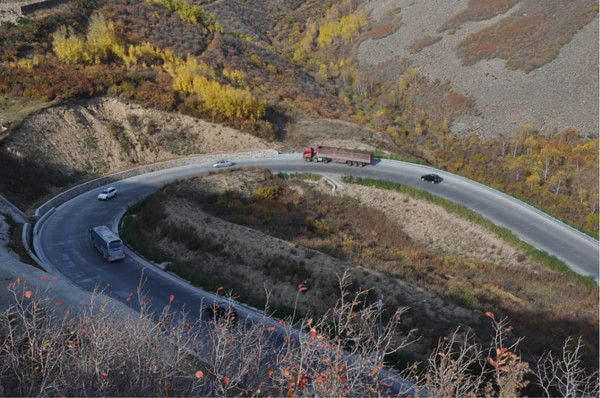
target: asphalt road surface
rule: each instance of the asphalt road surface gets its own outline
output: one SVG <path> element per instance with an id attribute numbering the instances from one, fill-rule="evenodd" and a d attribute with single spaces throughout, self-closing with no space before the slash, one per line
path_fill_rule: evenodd
<path id="1" fill-rule="evenodd" d="M 123 302 L 135 291 L 141 279 L 144 279 L 144 289 L 153 308 L 160 309 L 168 303 L 170 294 L 176 296 L 171 308 L 176 309 L 186 308 L 192 316 L 200 315 L 200 302 L 213 302 L 214 296 L 191 286 L 175 277 L 162 271 L 131 254 L 123 261 L 108 264 L 88 242 L 88 230 L 91 226 L 106 225 L 116 231 L 119 219 L 129 205 L 150 194 L 166 183 L 213 170 L 208 163 L 172 168 L 141 175 L 110 184 L 118 188 L 118 197 L 105 202 L 96 199 L 98 193 L 103 187 L 82 194 L 58 207 L 40 228 L 34 239 L 34 247 L 41 260 L 46 262 L 77 286 L 86 290 L 91 290 L 98 286 L 105 289 L 105 293 Z M 476 183 L 448 173 L 436 171 L 445 181 L 435 185 L 420 181 L 420 176 L 432 172 L 429 167 L 385 160 L 364 168 L 335 164 L 307 163 L 301 160 L 299 154 L 287 154 L 265 159 L 236 161 L 236 166 L 258 166 L 268 168 L 275 172 L 315 172 L 339 179 L 343 174 L 383 179 L 414 186 L 471 208 L 497 224 L 509 228 L 524 241 L 561 259 L 575 271 L 598 279 L 599 250 L 597 241 L 528 206 L 521 202 Z"/>

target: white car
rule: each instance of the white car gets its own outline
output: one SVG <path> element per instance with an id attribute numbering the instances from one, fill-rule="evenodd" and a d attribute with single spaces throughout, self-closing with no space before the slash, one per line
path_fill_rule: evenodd
<path id="1" fill-rule="evenodd" d="M 112 198 L 116 196 L 117 194 L 117 189 L 113 187 L 109 187 L 101 191 L 98 195 L 98 200 L 107 200 Z"/>
<path id="2" fill-rule="evenodd" d="M 221 168 L 230 167 L 234 165 L 234 162 L 227 160 L 220 160 L 218 161 L 211 166 L 214 168 Z"/>

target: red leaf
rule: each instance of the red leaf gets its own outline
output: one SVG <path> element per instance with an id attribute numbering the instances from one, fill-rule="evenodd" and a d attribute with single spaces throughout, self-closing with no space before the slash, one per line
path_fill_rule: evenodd
<path id="1" fill-rule="evenodd" d="M 174 301 L 175 297 L 172 293 L 169 297 L 169 304 L 170 304 Z"/>
<path id="2" fill-rule="evenodd" d="M 312 340 L 313 339 L 316 338 L 317 334 L 316 329 L 312 328 L 310 332 L 310 336 Z"/>
<path id="3" fill-rule="evenodd" d="M 285 321 L 280 319 L 278 322 L 280 325 L 284 325 L 285 322 L 283 322 Z"/>
<path id="4" fill-rule="evenodd" d="M 494 315 L 493 313 L 488 311 L 489 312 L 485 312 L 485 316 L 486 316 L 491 319 L 495 321 L 496 320 Z"/>
<path id="5" fill-rule="evenodd" d="M 296 287 L 297 287 L 297 290 L 302 293 L 306 292 L 308 289 L 308 288 L 304 286 L 301 282 L 299 282 Z"/>
<path id="6" fill-rule="evenodd" d="M 101 372 L 100 373 L 100 378 L 103 380 L 107 380 L 108 376 L 108 373 L 103 371 Z"/>
<path id="7" fill-rule="evenodd" d="M 200 379 L 204 377 L 204 375 L 203 371 L 199 370 L 195 372 L 195 377 L 198 379 Z"/>
<path id="8" fill-rule="evenodd" d="M 43 275 L 38 278 L 42 281 L 46 281 L 48 277 L 47 275 Z"/>
<path id="9" fill-rule="evenodd" d="M 490 357 L 488 357 L 487 361 L 492 367 L 497 368 L 498 368 L 498 363 L 495 361 Z"/>
<path id="10" fill-rule="evenodd" d="M 7 288 L 10 289 L 8 290 L 13 289 L 14 285 L 13 281 L 12 283 L 11 281 L 7 286 Z"/>
<path id="11" fill-rule="evenodd" d="M 55 304 L 57 306 L 61 306 L 65 303 L 63 301 L 59 300 L 57 300 Z"/>
<path id="12" fill-rule="evenodd" d="M 228 385 L 230 383 L 231 379 L 228 377 L 226 375 L 223 379 L 223 383 L 224 385 Z"/>
<path id="13" fill-rule="evenodd" d="M 24 297 L 28 299 L 32 297 L 33 294 L 31 290 L 28 290 L 24 292 Z"/>
<path id="14" fill-rule="evenodd" d="M 188 321 L 186 321 L 185 326 L 188 330 L 192 328 L 192 324 Z"/>
<path id="15" fill-rule="evenodd" d="M 274 326 L 271 326 L 269 327 L 265 330 L 269 333 L 273 333 L 275 329 Z"/>

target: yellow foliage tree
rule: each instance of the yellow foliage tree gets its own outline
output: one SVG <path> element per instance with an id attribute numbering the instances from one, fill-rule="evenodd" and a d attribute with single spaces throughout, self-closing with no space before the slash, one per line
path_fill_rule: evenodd
<path id="1" fill-rule="evenodd" d="M 237 89 L 227 85 L 223 85 L 216 81 L 210 81 L 203 76 L 196 76 L 193 80 L 193 92 L 199 95 L 203 101 L 204 105 L 211 113 L 213 117 L 219 114 L 229 118 L 233 117 L 246 118 L 256 121 L 264 116 L 266 105 L 265 101 L 256 99 L 252 93 L 246 89 Z"/>
<path id="2" fill-rule="evenodd" d="M 182 20 L 189 23 L 194 24 L 200 23 L 204 24 L 206 20 L 206 16 L 204 10 L 200 6 L 192 4 L 186 0 L 146 0 L 147 3 L 160 5 L 165 8 L 171 12 L 177 13 Z"/>
<path id="3" fill-rule="evenodd" d="M 86 49 L 92 62 L 99 63 L 109 58 L 114 49 L 121 46 L 118 42 L 117 38 L 115 34 L 114 26 L 112 22 L 107 22 L 101 14 L 94 14 L 91 18 L 86 35 Z"/>
<path id="4" fill-rule="evenodd" d="M 88 56 L 84 39 L 80 36 L 74 34 L 73 30 L 64 26 L 60 26 L 58 30 L 52 34 L 53 49 L 58 58 L 64 62 L 72 64 L 86 62 L 88 58 Z"/>
<path id="5" fill-rule="evenodd" d="M 194 57 L 190 55 L 184 60 L 176 56 L 172 56 L 169 53 L 170 56 L 163 59 L 164 63 L 162 68 L 173 77 L 173 88 L 176 90 L 188 93 L 194 92 L 193 82 L 195 77 L 200 76 L 212 80 L 216 79 L 216 75 L 213 69 L 204 63 L 199 61 Z"/>
<path id="6" fill-rule="evenodd" d="M 85 39 L 81 36 L 75 34 L 72 29 L 61 25 L 58 30 L 52 34 L 53 49 L 58 58 L 67 63 L 99 63 L 109 58 L 112 53 L 119 54 L 124 53 L 123 46 L 119 44 L 114 31 L 114 27 L 112 23 L 108 22 L 99 14 L 94 14 L 91 18 L 87 31 Z"/>
<path id="7" fill-rule="evenodd" d="M 223 76 L 233 83 L 235 83 L 241 86 L 245 84 L 246 76 L 246 75 L 243 71 L 225 68 L 224 68 L 222 74 L 223 72 Z"/>
<path id="8" fill-rule="evenodd" d="M 353 40 L 361 29 L 367 25 L 367 18 L 365 13 L 360 10 L 350 14 L 342 16 L 339 20 L 327 21 L 320 27 L 317 39 L 317 45 L 322 48 L 331 45 L 334 39 L 338 37 L 342 39 L 343 42 L 347 43 Z"/>

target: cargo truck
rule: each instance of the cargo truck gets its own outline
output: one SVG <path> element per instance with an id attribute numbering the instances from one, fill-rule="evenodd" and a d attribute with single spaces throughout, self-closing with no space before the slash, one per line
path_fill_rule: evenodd
<path id="1" fill-rule="evenodd" d="M 372 163 L 373 153 L 368 151 L 356 150 L 324 146 L 319 146 L 315 148 L 310 147 L 304 148 L 303 154 L 303 158 L 305 161 L 316 162 L 323 162 L 327 163 L 332 162 L 345 163 L 350 166 L 364 166 Z"/>

